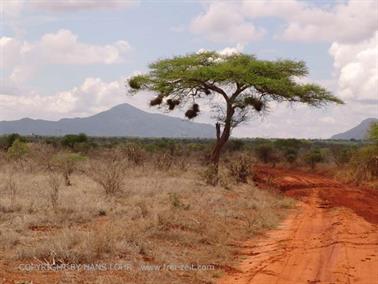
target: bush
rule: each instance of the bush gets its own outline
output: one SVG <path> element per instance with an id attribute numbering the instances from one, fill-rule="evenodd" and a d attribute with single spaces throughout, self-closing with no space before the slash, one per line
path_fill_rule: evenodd
<path id="1" fill-rule="evenodd" d="M 136 165 L 143 165 L 144 162 L 146 158 L 146 154 L 143 148 L 139 145 L 135 143 L 130 143 L 132 142 L 125 144 L 124 150 L 129 161 L 135 164 Z"/>
<path id="2" fill-rule="evenodd" d="M 258 145 L 255 149 L 255 154 L 258 160 L 266 164 L 270 162 L 271 163 L 272 163 L 274 167 L 275 165 L 279 160 L 278 154 L 271 144 L 260 144 L 262 145 Z"/>
<path id="3" fill-rule="evenodd" d="M 155 165 L 156 169 L 164 171 L 170 170 L 173 165 L 174 160 L 172 155 L 168 153 L 158 153 L 160 154 L 156 154 Z"/>
<path id="4" fill-rule="evenodd" d="M 370 146 L 367 146 L 362 148 L 355 152 L 351 159 L 350 164 L 352 171 L 352 178 L 354 182 L 359 183 L 366 181 L 372 180 L 378 178 L 378 148 L 375 144 Z"/>
<path id="5" fill-rule="evenodd" d="M 66 186 L 72 186 L 70 178 L 72 174 L 75 170 L 77 166 L 78 162 L 79 162 L 85 159 L 85 157 L 79 154 L 73 153 L 60 153 L 53 157 L 53 163 L 55 167 L 56 167 L 62 172 Z"/>
<path id="6" fill-rule="evenodd" d="M 378 122 L 372 124 L 369 130 L 368 137 L 373 143 L 378 144 Z"/>
<path id="7" fill-rule="evenodd" d="M 106 159 L 99 161 L 92 161 L 90 168 L 87 172 L 88 176 L 99 185 L 101 186 L 104 191 L 106 195 L 113 195 L 121 191 L 123 186 L 123 180 L 126 168 L 126 165 L 124 161 L 117 159 Z"/>
<path id="8" fill-rule="evenodd" d="M 49 198 L 53 209 L 56 211 L 58 207 L 59 195 L 59 193 L 61 185 L 61 180 L 60 176 L 55 173 L 50 173 L 48 177 L 48 183 L 50 190 Z"/>
<path id="9" fill-rule="evenodd" d="M 251 170 L 251 160 L 248 156 L 244 155 L 242 155 L 231 161 L 228 166 L 231 176 L 235 179 L 237 183 L 246 183 L 248 182 L 248 178 L 250 174 Z"/>
<path id="10" fill-rule="evenodd" d="M 4 149 L 6 151 L 11 147 L 16 140 L 20 140 L 21 142 L 25 142 L 25 139 L 18 134 L 16 133 L 14 133 L 12 134 L 0 137 L 0 148 Z"/>
<path id="11" fill-rule="evenodd" d="M 29 148 L 27 144 L 19 139 L 16 139 L 10 148 L 8 148 L 7 154 L 10 159 L 19 160 L 24 157 L 28 152 L 29 154 Z"/>
<path id="12" fill-rule="evenodd" d="M 290 164 L 294 164 L 296 162 L 298 155 L 298 150 L 294 148 L 287 148 L 284 153 L 284 157 L 287 163 L 288 162 Z"/>
<path id="13" fill-rule="evenodd" d="M 330 149 L 333 157 L 333 159 L 336 165 L 340 167 L 347 165 L 350 161 L 352 157 L 353 153 L 352 149 L 349 147 L 334 147 Z"/>
<path id="14" fill-rule="evenodd" d="M 313 149 L 311 150 L 305 154 L 304 159 L 304 161 L 312 168 L 310 169 L 315 169 L 317 163 L 323 162 L 324 158 L 320 150 L 321 149 Z"/>
<path id="15" fill-rule="evenodd" d="M 84 134 L 82 133 L 78 135 L 71 134 L 67 135 L 66 134 L 63 138 L 61 144 L 66 147 L 68 147 L 72 149 L 74 148 L 76 144 L 88 142 L 88 137 Z"/>
<path id="16" fill-rule="evenodd" d="M 219 178 L 218 171 L 218 167 L 212 164 L 209 164 L 205 170 L 201 175 L 207 185 L 215 186 L 218 184 Z"/>

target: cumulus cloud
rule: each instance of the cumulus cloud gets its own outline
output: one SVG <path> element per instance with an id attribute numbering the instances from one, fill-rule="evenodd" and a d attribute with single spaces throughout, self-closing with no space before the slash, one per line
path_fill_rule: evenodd
<path id="1" fill-rule="evenodd" d="M 218 42 L 245 43 L 249 41 L 260 39 L 265 33 L 262 28 L 256 28 L 253 24 L 242 17 L 240 7 L 236 4 L 229 2 L 211 2 L 206 12 L 193 19 L 190 26 L 190 31 L 196 34 L 203 36 L 212 41 Z"/>
<path id="2" fill-rule="evenodd" d="M 377 92 L 378 88 L 378 30 L 370 39 L 354 44 L 345 44 L 337 42 L 333 43 L 329 51 L 334 59 L 334 65 L 338 79 L 338 93 L 340 97 L 349 100 L 358 100 L 370 102 L 373 101 L 378 102 L 378 96 Z"/>
<path id="3" fill-rule="evenodd" d="M 44 34 L 39 41 L 34 42 L 22 41 L 15 38 L 5 37 L 0 37 L 0 47 L 3 59 L 0 63 L 1 68 L 10 72 L 9 79 L 17 83 L 23 82 L 29 79 L 37 70 L 45 65 L 52 64 L 71 64 L 75 65 L 102 64 L 112 64 L 124 62 L 126 55 L 131 49 L 127 41 L 122 40 L 106 45 L 96 45 L 80 42 L 77 35 L 68 30 L 62 29 L 54 33 Z"/>
<path id="4" fill-rule="evenodd" d="M 279 1 L 267 0 L 261 1 L 244 1 L 243 6 L 243 16 L 247 18 L 272 17 L 280 18 L 288 22 L 284 25 L 282 34 L 277 36 L 283 39 L 298 41 L 329 41 L 356 42 L 371 37 L 378 27 L 378 16 L 377 12 L 378 6 L 378 2 L 374 0 L 366 0 L 362 1 L 356 0 L 351 0 L 347 2 L 338 2 L 330 7 L 328 6 L 324 7 L 316 6 L 308 2 L 293 0 Z"/>
<path id="5" fill-rule="evenodd" d="M 206 6 L 206 10 L 191 21 L 190 29 L 193 33 L 205 36 L 209 40 L 222 42 L 237 43 L 237 42 L 244 43 L 260 39 L 265 33 L 264 29 L 255 24 L 257 18 L 273 17 L 285 20 L 280 32 L 275 37 L 287 40 L 312 42 L 321 41 L 328 41 L 357 42 L 363 40 L 372 36 L 378 27 L 378 2 L 374 0 L 351 0 L 347 2 L 337 2 L 331 6 L 315 6 L 313 3 L 295 0 L 289 0 L 281 1 L 271 0 L 251 1 L 243 0 L 245 1 L 225 2 L 211 2 Z"/>
<path id="6" fill-rule="evenodd" d="M 124 79 L 114 81 L 106 82 L 98 78 L 87 78 L 81 85 L 66 91 L 62 91 L 50 96 L 43 96 L 35 92 L 28 92 L 18 96 L 9 95 L 4 93 L 0 93 L 0 120 L 5 119 L 19 119 L 25 117 L 48 119 L 57 119 L 65 117 L 79 117 L 88 116 L 103 111 L 116 105 L 127 101 L 138 104 L 139 100 L 134 100 L 130 97 L 126 95 L 126 90 L 124 84 Z"/>

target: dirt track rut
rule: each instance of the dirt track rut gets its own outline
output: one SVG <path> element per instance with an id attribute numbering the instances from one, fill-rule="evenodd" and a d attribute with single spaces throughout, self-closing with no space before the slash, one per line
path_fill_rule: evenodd
<path id="1" fill-rule="evenodd" d="M 269 179 L 270 185 L 280 188 L 288 195 L 299 199 L 298 209 L 293 212 L 277 230 L 273 230 L 266 235 L 257 240 L 250 241 L 242 245 L 242 249 L 238 252 L 242 260 L 238 268 L 239 272 L 227 274 L 219 283 L 283 284 L 310 283 L 360 283 L 373 284 L 378 283 L 378 231 L 377 218 L 378 195 L 374 192 L 367 191 L 349 187 L 326 178 L 286 171 L 264 169 L 257 173 L 260 184 Z"/>

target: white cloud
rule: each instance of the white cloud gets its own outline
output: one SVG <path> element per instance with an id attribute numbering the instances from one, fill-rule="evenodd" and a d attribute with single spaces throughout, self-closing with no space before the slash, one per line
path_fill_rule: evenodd
<path id="1" fill-rule="evenodd" d="M 78 36 L 72 33 L 71 31 L 62 29 L 53 34 L 45 34 L 35 46 L 32 46 L 30 52 L 38 52 L 45 62 L 56 64 L 93 64 L 100 63 L 109 64 L 121 62 L 125 53 L 129 51 L 130 47 L 126 41 L 118 41 L 108 45 L 98 46 L 100 45 L 93 45 L 82 43 L 78 41 Z"/>
<path id="2" fill-rule="evenodd" d="M 106 45 L 96 45 L 80 42 L 77 35 L 68 30 L 61 29 L 55 33 L 44 34 L 39 41 L 33 42 L 21 41 L 15 38 L 5 37 L 0 37 L 0 47 L 3 60 L 0 63 L 0 67 L 10 73 L 9 79 L 14 82 L 19 83 L 23 82 L 29 79 L 37 70 L 45 65 L 52 64 L 70 64 L 77 65 L 100 64 L 114 64 L 123 62 L 127 54 L 131 49 L 129 45 L 126 41 L 122 40 Z"/>
<path id="3" fill-rule="evenodd" d="M 107 109 L 124 102 L 129 101 L 133 101 L 130 97 L 126 96 L 126 91 L 123 78 L 117 81 L 105 82 L 98 78 L 87 78 L 81 85 L 66 91 L 59 92 L 50 96 L 42 96 L 35 92 L 29 92 L 18 96 L 8 95 L 4 93 L 0 93 L 0 120 L 5 119 L 19 119 L 25 117 L 48 119 L 57 119 L 65 117 L 81 117 L 91 115 Z"/>
<path id="4" fill-rule="evenodd" d="M 204 6 L 206 10 L 191 22 L 190 29 L 193 33 L 202 35 L 210 40 L 215 41 L 233 43 L 246 43 L 260 38 L 265 34 L 264 29 L 255 25 L 254 21 L 259 18 L 272 17 L 281 19 L 285 21 L 282 28 L 283 30 L 276 34 L 277 38 L 288 40 L 313 42 L 324 41 L 358 42 L 372 36 L 378 27 L 378 2 L 375 0 L 351 0 L 347 2 L 334 2 L 327 6 L 320 6 L 310 2 L 294 0 L 276 1 L 278 0 L 265 0 L 253 1 L 243 0 L 245 1 L 213 2 Z"/>
<path id="5" fill-rule="evenodd" d="M 341 98 L 348 100 L 373 100 L 378 101 L 378 31 L 370 39 L 354 44 L 333 43 L 329 51 L 334 59 L 334 65 L 338 79 L 338 93 Z"/>
<path id="6" fill-rule="evenodd" d="M 206 12 L 193 19 L 190 26 L 190 30 L 194 33 L 205 37 L 212 41 L 218 42 L 239 43 L 245 43 L 252 40 L 260 39 L 264 34 L 264 30 L 260 28 L 256 28 L 252 23 L 247 21 L 243 16 L 242 18 L 240 7 L 236 4 L 229 2 L 211 2 Z"/>
<path id="7" fill-rule="evenodd" d="M 262 1 L 244 1 L 243 8 L 243 14 L 245 18 L 276 17 L 284 20 L 288 22 L 283 31 L 278 37 L 287 40 L 316 42 L 317 41 L 329 41 L 356 42 L 371 37 L 378 27 L 378 2 L 374 0 L 351 0 L 347 2 L 336 2 L 325 7 L 316 6 L 308 2 L 293 0 L 278 1 L 270 0 L 264 0 Z"/>
<path id="8" fill-rule="evenodd" d="M 82 11 L 105 9 L 123 9 L 128 8 L 138 3 L 138 0 L 71 0 L 57 0 L 59 1 L 51 0 L 0 0 L 0 13 L 8 18 L 21 16 L 20 15 L 24 8 L 31 8 L 35 10 L 43 10 L 51 12 L 68 12 L 77 11 L 84 10 Z"/>
<path id="9" fill-rule="evenodd" d="M 23 4 L 23 0 L 13 0 L 9 1 L 5 0 L 1 0 L 0 3 L 0 12 L 3 17 L 10 18 L 18 16 L 20 12 L 22 9 Z"/>
<path id="10" fill-rule="evenodd" d="M 135 4 L 139 1 L 133 0 L 105 0 L 107 1 L 101 0 L 66 0 L 62 1 L 46 0 L 39 0 L 37 1 L 31 1 L 28 3 L 32 8 L 50 11 L 59 12 L 63 12 L 83 10 L 84 11 L 90 10 L 105 9 L 114 9 L 127 8 Z"/>

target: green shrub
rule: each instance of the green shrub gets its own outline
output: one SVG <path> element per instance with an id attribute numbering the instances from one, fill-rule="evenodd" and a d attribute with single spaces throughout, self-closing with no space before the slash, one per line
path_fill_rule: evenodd
<path id="1" fill-rule="evenodd" d="M 23 137 L 16 133 L 13 133 L 13 134 L 2 136 L 0 138 L 0 148 L 4 149 L 6 151 L 11 147 L 16 140 L 18 140 L 22 142 L 25 142 L 25 140 Z"/>
<path id="2" fill-rule="evenodd" d="M 353 153 L 352 149 L 350 147 L 346 147 L 340 146 L 339 147 L 335 147 L 331 148 L 331 151 L 333 158 L 334 161 L 337 166 L 340 167 L 347 165 L 350 161 L 352 157 Z"/>
<path id="3" fill-rule="evenodd" d="M 324 158 L 320 150 L 321 149 L 313 149 L 311 150 L 305 154 L 304 159 L 304 161 L 312 168 L 310 169 L 315 169 L 317 163 L 324 161 Z"/>
<path id="4" fill-rule="evenodd" d="M 351 171 L 353 182 L 360 183 L 366 181 L 372 180 L 378 178 L 378 147 L 375 145 L 366 146 L 361 148 L 355 152 L 351 159 L 350 164 L 352 171 Z"/>
<path id="5" fill-rule="evenodd" d="M 369 139 L 373 141 L 373 143 L 378 144 L 378 122 L 372 124 L 369 130 L 368 137 Z"/>
<path id="6" fill-rule="evenodd" d="M 29 153 L 29 148 L 27 144 L 19 139 L 16 139 L 13 143 L 10 148 L 8 148 L 7 154 L 10 159 L 19 160 Z"/>
<path id="7" fill-rule="evenodd" d="M 294 164 L 297 160 L 298 154 L 298 150 L 294 148 L 287 148 L 284 153 L 284 157 L 287 163 L 288 162 L 290 164 Z"/>
<path id="8" fill-rule="evenodd" d="M 271 144 L 260 144 L 262 145 L 258 145 L 255 149 L 255 154 L 258 160 L 266 164 L 267 163 L 271 162 L 274 167 L 276 163 L 279 162 L 279 157 L 277 152 Z"/>
<path id="9" fill-rule="evenodd" d="M 75 144 L 82 143 L 84 143 L 88 141 L 88 137 L 84 134 L 82 133 L 78 135 L 71 134 L 63 136 L 62 142 L 61 142 L 63 146 L 68 147 L 72 149 L 74 148 Z"/>

